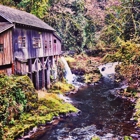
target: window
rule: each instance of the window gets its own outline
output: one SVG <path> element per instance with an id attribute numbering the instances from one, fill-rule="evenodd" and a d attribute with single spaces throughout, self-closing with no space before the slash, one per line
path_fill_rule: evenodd
<path id="1" fill-rule="evenodd" d="M 55 38 L 54 43 L 56 43 L 56 39 Z"/>
<path id="2" fill-rule="evenodd" d="M 41 41 L 40 37 L 34 37 L 32 41 L 33 41 L 33 48 L 40 48 L 41 46 Z"/>
<path id="3" fill-rule="evenodd" d="M 18 39 L 18 47 L 21 48 L 25 48 L 26 46 L 26 37 L 19 36 Z"/>
<path id="4" fill-rule="evenodd" d="M 45 40 L 44 43 L 45 48 L 47 48 L 47 40 Z"/>
<path id="5" fill-rule="evenodd" d="M 4 50 L 4 48 L 3 44 L 0 44 L 0 52 L 1 54 Z"/>

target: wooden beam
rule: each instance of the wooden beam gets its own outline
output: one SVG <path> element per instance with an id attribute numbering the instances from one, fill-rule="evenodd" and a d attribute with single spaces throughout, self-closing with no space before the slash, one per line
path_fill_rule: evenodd
<path id="1" fill-rule="evenodd" d="M 39 69 L 38 62 L 36 62 L 37 70 L 35 74 L 36 74 L 36 88 L 38 91 L 40 87 L 39 86 Z"/>
<path id="2" fill-rule="evenodd" d="M 58 65 L 59 56 L 57 54 L 56 59 L 56 65 Z"/>
<path id="3" fill-rule="evenodd" d="M 55 59 L 54 61 L 54 56 L 52 56 L 51 59 L 51 67 L 54 67 Z"/>
<path id="4" fill-rule="evenodd" d="M 44 89 L 45 85 L 45 76 L 44 63 L 44 57 L 41 59 L 42 63 L 42 86 Z"/>
<path id="5" fill-rule="evenodd" d="M 50 86 L 50 63 L 48 58 L 47 65 L 47 71 L 46 69 L 47 74 L 46 72 L 47 78 L 47 87 L 49 90 Z"/>
<path id="6" fill-rule="evenodd" d="M 30 59 L 28 60 L 28 64 L 29 74 L 30 72 L 29 76 L 32 81 L 33 81 L 32 70 L 32 59 Z"/>
<path id="7" fill-rule="evenodd" d="M 14 63 L 12 63 L 12 74 L 15 74 L 15 70 Z"/>

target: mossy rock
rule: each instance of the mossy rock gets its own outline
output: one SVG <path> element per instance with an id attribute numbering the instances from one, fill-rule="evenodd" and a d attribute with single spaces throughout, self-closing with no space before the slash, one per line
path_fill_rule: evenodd
<path id="1" fill-rule="evenodd" d="M 59 93 L 64 93 L 75 89 L 75 87 L 71 84 L 69 84 L 65 81 L 61 82 L 57 82 L 52 85 L 52 90 L 49 91 L 52 91 L 54 93 L 58 92 Z"/>

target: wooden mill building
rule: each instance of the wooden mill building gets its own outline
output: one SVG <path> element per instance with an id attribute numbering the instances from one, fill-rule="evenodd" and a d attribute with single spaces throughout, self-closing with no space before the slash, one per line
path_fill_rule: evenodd
<path id="1" fill-rule="evenodd" d="M 29 76 L 33 82 L 36 89 L 40 89 L 46 87 L 46 88 L 50 86 L 50 69 L 52 66 L 57 60 L 61 53 L 61 39 L 55 34 L 55 30 L 47 24 L 35 16 L 26 12 L 11 8 L 6 6 L 0 5 L 0 73 L 5 73 L 9 75 L 13 74 L 24 75 L 29 75 Z"/>

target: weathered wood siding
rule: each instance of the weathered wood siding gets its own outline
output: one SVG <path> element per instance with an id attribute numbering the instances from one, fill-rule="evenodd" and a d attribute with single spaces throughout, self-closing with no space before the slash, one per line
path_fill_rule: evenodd
<path id="1" fill-rule="evenodd" d="M 44 56 L 49 56 L 53 55 L 52 44 L 52 33 L 45 33 L 44 31 L 42 38 L 43 36 L 43 48 L 44 52 L 43 50 Z"/>
<path id="2" fill-rule="evenodd" d="M 57 37 L 53 35 L 53 55 L 61 54 L 61 42 Z"/>
<path id="3" fill-rule="evenodd" d="M 4 50 L 3 48 L 3 52 L 0 52 L 0 65 L 5 65 L 12 64 L 13 63 L 13 59 L 12 46 L 12 30 L 7 30 L 9 31 L 5 31 L 5 32 L 0 34 L 0 44 L 3 44 Z"/>
<path id="4" fill-rule="evenodd" d="M 14 61 L 16 58 L 27 59 L 28 57 L 28 46 L 27 42 L 28 44 L 27 35 L 27 30 L 26 29 L 16 28 L 14 29 L 13 30 L 13 47 L 14 53 L 13 51 L 14 55 Z M 26 41 L 27 39 L 26 43 L 26 47 L 20 47 L 18 41 L 18 37 L 21 37 L 19 36 L 26 37 Z"/>
<path id="5" fill-rule="evenodd" d="M 53 34 L 53 32 L 45 31 L 33 30 L 35 29 L 30 29 L 24 28 L 26 29 L 19 28 L 15 28 L 13 34 L 13 39 L 14 53 L 14 57 L 20 58 L 22 59 L 26 59 L 37 58 L 56 55 L 60 55 L 61 53 L 61 44 L 60 40 L 57 39 Z M 18 37 L 20 36 L 24 36 L 26 39 L 26 47 L 19 47 L 18 42 Z M 40 47 L 36 47 L 36 49 L 33 45 L 34 41 L 32 40 L 35 38 L 40 38 Z M 54 43 L 54 40 L 56 40 L 56 43 Z"/>
<path id="6" fill-rule="evenodd" d="M 20 62 L 19 60 L 15 60 L 15 64 L 14 62 L 15 66 L 15 73 L 20 75 L 24 75 L 27 74 L 28 70 L 28 66 L 26 62 Z"/>

